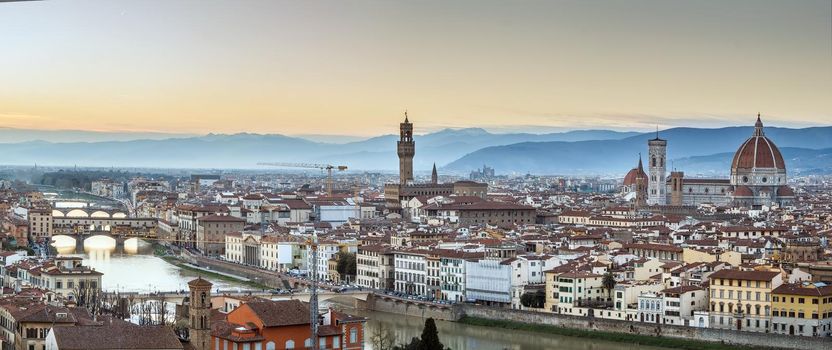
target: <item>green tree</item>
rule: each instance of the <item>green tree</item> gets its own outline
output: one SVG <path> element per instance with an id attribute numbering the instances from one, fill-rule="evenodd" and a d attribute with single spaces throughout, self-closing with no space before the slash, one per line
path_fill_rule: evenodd
<path id="1" fill-rule="evenodd" d="M 534 293 L 530 292 L 527 292 L 522 295 L 520 299 L 521 303 L 524 307 L 533 308 L 540 308 L 544 307 L 545 303 L 545 290 L 538 290 Z"/>
<path id="2" fill-rule="evenodd" d="M 356 255 L 353 253 L 338 253 L 338 259 L 336 269 L 343 279 L 348 276 L 353 278 L 349 280 L 354 280 L 354 278 L 357 273 Z"/>
<path id="3" fill-rule="evenodd" d="M 612 299 L 611 295 L 614 288 L 616 284 L 616 281 L 614 276 L 611 272 L 607 271 L 603 276 L 602 282 L 602 286 L 608 291 L 608 300 Z"/>
<path id="4" fill-rule="evenodd" d="M 394 347 L 393 350 L 419 350 L 421 345 L 421 340 L 417 337 L 413 337 L 410 342 L 411 343 L 404 343 Z"/>
<path id="5" fill-rule="evenodd" d="M 443 350 L 444 348 L 443 344 L 440 342 L 435 322 L 433 318 L 427 318 L 425 323 L 421 337 L 421 342 L 418 349 L 421 350 Z"/>

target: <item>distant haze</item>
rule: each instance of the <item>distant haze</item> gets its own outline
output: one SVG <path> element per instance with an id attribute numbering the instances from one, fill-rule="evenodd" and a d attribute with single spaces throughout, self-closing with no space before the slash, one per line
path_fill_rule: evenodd
<path id="1" fill-rule="evenodd" d="M 313 141 L 309 139 L 273 134 L 240 133 L 231 135 L 221 134 L 153 140 L 90 142 L 57 142 L 35 141 L 15 143 L 0 143 L 0 164 L 29 165 L 166 168 L 257 168 L 257 162 L 309 162 L 347 165 L 351 171 L 397 171 L 396 141 L 399 135 L 383 135 L 353 142 L 338 143 Z M 414 169 L 426 173 L 436 162 L 441 174 L 464 174 L 485 164 L 493 167 L 500 174 L 623 174 L 637 163 L 639 153 L 647 154 L 646 140 L 655 137 L 654 133 L 621 132 L 606 130 L 586 130 L 544 134 L 514 133 L 495 134 L 479 128 L 447 129 L 415 136 L 416 151 Z M 689 174 L 727 174 L 731 157 L 741 143 L 752 134 L 753 127 L 746 126 L 714 129 L 676 128 L 660 131 L 660 135 L 668 140 L 669 169 L 675 166 Z M 765 132 L 781 149 L 790 173 L 832 173 L 832 126 L 795 129 L 766 127 Z"/>

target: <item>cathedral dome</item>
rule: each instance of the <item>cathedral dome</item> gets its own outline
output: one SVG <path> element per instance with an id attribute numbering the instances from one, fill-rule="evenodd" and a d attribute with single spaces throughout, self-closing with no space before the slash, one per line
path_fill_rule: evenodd
<path id="1" fill-rule="evenodd" d="M 624 176 L 624 186 L 635 186 L 636 184 L 636 180 L 638 177 L 639 173 L 641 173 L 641 177 L 646 181 L 647 179 L 647 175 L 644 171 L 644 168 L 633 168 L 628 172 L 626 176 Z"/>
<path id="2" fill-rule="evenodd" d="M 759 169 L 764 168 L 785 170 L 785 164 L 782 156 L 776 145 L 768 138 L 764 135 L 762 123 L 758 115 L 754 134 L 742 144 L 734 155 L 731 168 L 732 172 L 742 169 Z"/>

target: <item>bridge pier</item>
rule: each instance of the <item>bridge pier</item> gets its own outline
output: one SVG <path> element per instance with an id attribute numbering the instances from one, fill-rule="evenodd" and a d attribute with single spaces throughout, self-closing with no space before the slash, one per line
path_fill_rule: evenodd
<path id="1" fill-rule="evenodd" d="M 75 253 L 78 254 L 84 254 L 84 242 L 85 238 L 84 236 L 79 234 L 75 236 L 75 245 L 76 245 L 75 249 Z"/>
<path id="2" fill-rule="evenodd" d="M 125 250 L 125 244 L 126 238 L 122 235 L 118 235 L 114 237 L 116 241 L 115 252 L 115 254 L 124 254 Z"/>

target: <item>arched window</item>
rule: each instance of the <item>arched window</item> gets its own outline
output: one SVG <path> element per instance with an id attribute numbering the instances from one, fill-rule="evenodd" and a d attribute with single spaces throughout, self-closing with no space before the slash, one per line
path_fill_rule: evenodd
<path id="1" fill-rule="evenodd" d="M 355 327 L 350 329 L 349 342 L 352 343 L 356 343 L 358 340 L 358 329 Z"/>
<path id="2" fill-rule="evenodd" d="M 293 349 L 295 348 L 295 344 L 293 340 L 287 340 L 285 344 L 285 348 L 288 350 L 289 349 Z M 274 343 L 272 342 L 269 343 L 272 345 L 272 348 L 270 349 L 269 348 L 267 344 L 267 350 L 272 350 L 274 350 Z"/>
<path id="3" fill-rule="evenodd" d="M 304 346 L 307 348 L 311 348 L 312 346 L 312 342 L 311 338 L 306 338 L 304 342 Z"/>
<path id="4" fill-rule="evenodd" d="M 657 166 L 656 158 L 657 157 L 653 156 L 651 162 L 651 166 L 653 167 Z"/>

